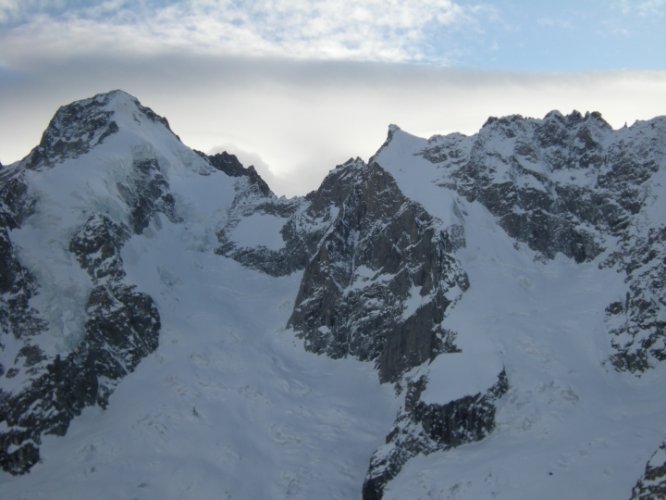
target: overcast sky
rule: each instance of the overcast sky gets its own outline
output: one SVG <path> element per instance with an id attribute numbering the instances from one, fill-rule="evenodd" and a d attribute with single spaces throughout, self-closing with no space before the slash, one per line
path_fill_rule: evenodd
<path id="1" fill-rule="evenodd" d="M 24 157 L 36 143 L 58 105 L 120 87 L 168 119 L 185 144 L 207 152 L 226 149 L 255 164 L 277 194 L 301 194 L 316 187 L 328 170 L 352 156 L 370 157 L 383 142 L 390 122 L 420 136 L 452 132 L 475 133 L 489 116 L 512 114 L 541 117 L 551 110 L 599 110 L 614 127 L 666 113 L 666 0 L 559 0 L 555 2 L 528 0 L 349 0 L 327 1 L 281 0 L 113 0 L 92 2 L 83 0 L 0 0 L 0 160 L 4 165 Z"/>

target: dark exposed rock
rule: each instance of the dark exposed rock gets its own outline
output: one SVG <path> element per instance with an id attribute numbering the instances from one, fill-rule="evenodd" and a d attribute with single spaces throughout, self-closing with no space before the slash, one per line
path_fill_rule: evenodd
<path id="1" fill-rule="evenodd" d="M 299 212 L 300 203 L 296 200 L 288 200 L 261 196 L 261 202 L 247 204 L 248 198 L 247 192 L 242 191 L 235 197 L 227 224 L 217 234 L 219 245 L 215 252 L 232 258 L 244 265 L 261 271 L 273 276 L 282 276 L 290 274 L 304 267 L 309 257 L 309 251 L 314 248 L 316 236 L 300 228 L 300 223 L 309 216 Z M 284 219 L 284 225 L 281 232 L 284 243 L 284 247 L 278 250 L 262 247 L 241 247 L 228 236 L 244 216 L 253 214 L 270 215 Z M 258 195 L 256 185 L 249 183 L 250 197 Z"/>
<path id="2" fill-rule="evenodd" d="M 404 383 L 408 370 L 456 350 L 456 333 L 445 328 L 447 311 L 470 285 L 455 256 L 455 251 L 465 245 L 463 226 L 444 226 L 419 205 L 403 195 L 394 179 L 379 163 L 351 160 L 330 173 L 319 189 L 300 199 L 277 199 L 253 167 L 244 168 L 235 156 L 225 153 L 209 156 L 199 153 L 214 167 L 235 178 L 236 199 L 217 233 L 217 252 L 276 277 L 303 270 L 303 276 L 289 324 L 309 350 L 336 358 L 350 355 L 376 363 L 381 381 Z M 640 372 L 666 358 L 663 312 L 666 301 L 666 228 L 637 217 L 651 200 L 650 180 L 663 164 L 664 150 L 651 136 L 628 135 L 623 140 L 608 140 L 610 128 L 598 113 L 563 115 L 554 111 L 539 121 L 520 117 L 490 118 L 476 137 L 457 135 L 431 138 L 419 154 L 440 169 L 439 184 L 487 207 L 507 234 L 549 259 L 561 253 L 580 263 L 603 257 L 602 266 L 612 266 L 626 274 L 627 296 L 614 298 L 605 310 L 615 352 L 611 362 L 619 369 Z M 163 163 L 136 148 L 131 170 L 116 186 L 130 218 L 121 221 L 100 213 L 93 215 L 72 235 L 68 248 L 93 282 L 85 307 L 87 318 L 78 344 L 59 356 L 44 353 L 34 337 L 48 326 L 31 304 L 40 284 L 21 263 L 11 241 L 11 231 L 21 226 L 33 209 L 28 187 L 18 168 L 0 168 L 0 343 L 10 335 L 22 342 L 14 357 L 0 367 L 0 377 L 16 380 L 29 373 L 24 386 L 15 392 L 0 392 L 0 467 L 14 474 L 26 473 L 38 460 L 42 434 L 65 434 L 72 419 L 88 405 L 106 406 L 117 383 L 159 345 L 160 316 L 154 300 L 128 282 L 121 255 L 123 244 L 133 234 L 141 234 L 162 214 L 173 223 L 181 221 Z M 384 446 L 373 455 L 363 489 L 363 498 L 381 498 L 385 487 L 412 456 L 444 450 L 484 438 L 495 428 L 495 403 L 509 388 L 504 370 L 489 390 L 439 404 L 421 400 L 428 378 L 408 379 L 405 401 Z M 113 92 L 65 106 L 57 112 L 39 144 L 20 166 L 37 170 L 84 154 L 116 133 L 122 121 L 113 113 L 112 99 L 128 99 L 136 105 L 128 112 L 168 127 L 167 121 L 123 93 Z M 245 247 L 233 240 L 233 231 L 244 217 L 259 214 L 281 219 L 282 248 Z M 634 490 L 635 498 L 664 495 L 664 464 L 652 458 Z M 385 149 L 399 129 L 392 126 Z"/>
<path id="3" fill-rule="evenodd" d="M 119 183 L 117 187 L 130 209 L 130 224 L 135 234 L 141 234 L 156 213 L 162 213 L 173 223 L 182 221 L 176 212 L 174 198 L 170 191 L 168 182 L 160 170 L 159 162 L 156 158 L 136 159 L 133 165 L 132 176 L 128 182 Z"/>
<path id="4" fill-rule="evenodd" d="M 274 276 L 284 276 L 304 268 L 318 247 L 321 239 L 335 219 L 344 193 L 348 193 L 353 185 L 353 177 L 346 176 L 349 170 L 365 164 L 359 159 L 349 161 L 329 174 L 318 191 L 307 194 L 305 200 L 294 199 L 290 200 L 278 199 L 258 193 L 251 183 L 249 191 L 240 191 L 234 201 L 228 223 L 218 232 L 219 246 L 216 253 L 230 257 L 249 267 L 255 268 Z M 284 247 L 278 250 L 269 249 L 264 247 L 254 248 L 239 247 L 228 235 L 235 227 L 241 218 L 255 213 L 271 215 L 286 219 L 281 230 Z M 259 195 L 259 201 L 252 198 Z"/>
<path id="5" fill-rule="evenodd" d="M 0 328 L 3 335 L 11 335 L 17 339 L 26 339 L 44 330 L 45 324 L 37 312 L 30 304 L 30 300 L 36 293 L 37 285 L 33 276 L 19 261 L 14 250 L 7 228 L 0 228 L 0 305 Z M 0 347 L 4 343 L 0 336 Z"/>
<path id="6" fill-rule="evenodd" d="M 119 127 L 112 118 L 113 112 L 103 108 L 110 100 L 109 94 L 97 96 L 83 101 L 78 101 L 63 107 L 59 108 L 42 137 L 39 145 L 35 147 L 26 159 L 26 165 L 30 168 L 36 168 L 43 164 L 49 166 L 68 158 L 75 158 L 87 152 L 97 144 L 103 142 L 105 138 L 117 132 Z"/>
<path id="7" fill-rule="evenodd" d="M 344 175 L 348 180 L 337 189 L 325 180 L 320 193 L 311 197 L 312 206 L 321 209 L 326 205 L 317 197 L 325 194 L 332 205 L 339 207 L 337 215 L 318 244 L 316 252 L 307 265 L 289 324 L 305 341 L 306 349 L 336 358 L 352 355 L 362 360 L 375 360 L 382 381 L 394 381 L 406 370 L 434 357 L 437 353 L 453 349 L 452 342 L 440 326 L 449 303 L 467 288 L 467 277 L 450 254 L 452 248 L 451 239 L 420 206 L 406 199 L 401 193 L 392 177 L 376 164 L 366 166 L 351 165 L 333 174 L 337 177 Z M 419 303 L 411 313 L 403 317 L 409 301 Z"/>
<path id="8" fill-rule="evenodd" d="M 39 372 L 44 358 L 42 350 L 32 339 L 46 329 L 47 324 L 30 302 L 37 292 L 37 284 L 33 275 L 20 263 L 10 237 L 10 230 L 17 228 L 30 211 L 31 205 L 27 197 L 27 188 L 20 173 L 6 169 L 0 177 L 0 352 L 4 352 L 8 342 L 17 342 L 21 345 L 15 359 L 4 359 L 0 366 L 0 377 L 13 378 L 24 372 L 32 374 Z M 4 458 L 7 448 L 3 445 L 4 435 L 0 434 L 0 467 L 8 459 L 7 466 L 16 469 L 22 463 L 34 464 L 36 448 L 15 451 L 11 458 Z M 7 394 L 0 389 L 0 423 L 4 420 L 3 415 L 11 405 Z"/>
<path id="9" fill-rule="evenodd" d="M 512 181 L 498 182 L 485 168 L 483 158 L 477 158 L 456 172 L 455 177 L 458 181 L 456 188 L 471 201 L 478 200 L 498 217 L 498 222 L 510 236 L 526 243 L 533 249 L 542 253 L 549 258 L 553 258 L 557 252 L 561 252 L 579 262 L 590 260 L 600 254 L 603 249 L 592 232 L 581 228 L 583 222 L 598 220 L 600 209 L 595 199 L 581 198 L 577 187 L 558 186 L 554 189 L 537 174 L 526 170 L 518 165 L 512 165 L 517 175 L 533 179 L 532 184 L 544 186 L 540 189 L 529 186 L 522 186 Z M 608 204 L 614 221 L 620 217 L 615 206 Z M 576 208 L 571 212 L 572 204 Z M 571 216 L 578 215 L 579 219 Z"/>
<path id="10" fill-rule="evenodd" d="M 26 343 L 19 353 L 25 367 L 46 363 L 42 370 L 17 393 L 0 392 L 0 420 L 9 430 L 0 434 L 0 467 L 13 474 L 26 473 L 39 459 L 39 448 L 42 434 L 64 435 L 71 421 L 87 406 L 96 404 L 105 408 L 110 395 L 121 378 L 135 369 L 141 359 L 157 348 L 160 325 L 159 313 L 152 298 L 135 290 L 133 286 L 124 283 L 125 274 L 120 251 L 130 232 L 126 227 L 114 223 L 106 216 L 97 214 L 90 217 L 71 239 L 69 249 L 90 276 L 95 286 L 90 293 L 86 307 L 87 318 L 81 342 L 68 354 L 47 360 L 38 346 Z M 0 256 L 8 265 L 9 287 L 19 291 L 12 296 L 8 317 L 2 316 L 3 333 L 13 333 L 16 337 L 29 336 L 36 329 L 44 329 L 46 325 L 27 304 L 36 286 L 29 274 L 21 267 L 10 248 Z M 0 242 L 12 242 L 0 238 Z M 12 375 L 8 369 L 6 376 Z"/>
<path id="11" fill-rule="evenodd" d="M 141 104 L 136 98 L 120 90 L 115 90 L 103 95 L 113 96 L 116 94 L 122 94 L 126 98 L 130 100 L 143 115 L 153 122 L 160 123 L 168 130 L 172 133 L 174 137 L 180 141 L 180 138 L 174 133 L 170 127 L 168 120 L 164 117 L 157 114 L 150 108 Z"/>
<path id="12" fill-rule="evenodd" d="M 120 256 L 120 251 L 123 244 L 129 235 L 126 228 L 113 223 L 107 216 L 97 214 L 90 217 L 87 221 L 73 237 L 70 242 L 69 250 L 76 256 L 82 268 L 96 280 L 107 278 L 118 280 L 122 279 L 125 274 Z"/>
<path id="13" fill-rule="evenodd" d="M 0 226 L 11 230 L 19 227 L 24 219 L 32 212 L 34 203 L 27 193 L 27 188 L 22 171 L 17 168 L 7 168 L 0 172 Z"/>
<path id="14" fill-rule="evenodd" d="M 642 213 L 657 195 L 648 181 L 664 164 L 666 148 L 660 138 L 666 124 L 663 118 L 654 119 L 649 126 L 639 124 L 636 129 L 613 132 L 598 113 L 562 115 L 552 111 L 542 120 L 523 119 L 517 116 L 489 120 L 478 135 L 469 138 L 469 153 L 465 156 L 460 136 L 432 138 L 420 155 L 449 172 L 443 185 L 458 192 L 471 201 L 480 201 L 495 217 L 507 234 L 551 259 L 559 252 L 579 262 L 594 260 L 610 248 L 601 265 L 613 267 L 626 274 L 627 294 L 607 308 L 609 329 L 615 351 L 610 360 L 616 368 L 639 373 L 666 358 L 666 343 L 661 312 L 666 302 L 663 291 L 666 280 L 663 227 L 658 220 L 650 222 Z"/>
<path id="15" fill-rule="evenodd" d="M 0 435 L 0 466 L 9 473 L 20 474 L 27 472 L 39 459 L 39 446 L 42 434 L 64 435 L 72 419 L 80 414 L 84 407 L 96 404 L 106 408 L 109 396 L 117 384 L 118 380 L 134 369 L 142 358 L 157 348 L 160 323 L 157 308 L 149 296 L 136 292 L 130 287 L 120 285 L 112 288 L 104 286 L 96 287 L 91 294 L 88 305 L 89 318 L 86 323 L 84 339 L 76 349 L 64 358 L 58 356 L 49 364 L 45 373 L 18 394 L 0 393 L 0 420 L 10 428 Z"/>
<path id="16" fill-rule="evenodd" d="M 631 500 L 649 500 L 666 498 L 666 442 L 664 442 L 654 453 L 646 465 L 644 474 L 637 482 L 632 491 Z"/>
<path id="17" fill-rule="evenodd" d="M 577 112 L 565 117 L 557 112 L 551 112 L 541 121 L 530 120 L 517 116 L 489 120 L 473 141 L 467 162 L 460 161 L 460 149 L 436 142 L 423 151 L 421 156 L 435 163 L 441 163 L 452 169 L 452 181 L 446 184 L 471 200 L 478 200 L 498 217 L 498 221 L 510 236 L 526 243 L 550 259 L 559 251 L 579 262 L 592 260 L 604 250 L 603 233 L 618 235 L 628 227 L 631 216 L 640 209 L 645 195 L 638 192 L 637 187 L 656 171 L 655 151 L 645 150 L 646 143 L 635 145 L 620 141 L 605 147 L 603 139 L 611 129 L 598 113 L 589 113 L 584 116 Z M 554 180 L 547 172 L 539 171 L 545 167 L 552 172 L 564 171 L 583 172 L 589 178 L 597 178 L 597 185 L 592 189 L 577 184 Z M 457 152 L 455 162 L 450 160 L 450 150 Z M 513 151 L 505 149 L 513 143 Z"/>
<path id="18" fill-rule="evenodd" d="M 603 265 L 612 265 L 626 273 L 627 292 L 623 302 L 615 301 L 607 307 L 607 323 L 612 337 L 611 341 L 615 351 L 611 358 L 611 363 L 618 369 L 640 373 L 656 363 L 666 360 L 666 323 L 663 319 L 663 311 L 666 306 L 666 227 L 650 228 L 646 236 L 624 241 L 617 252 L 610 255 Z"/>
<path id="19" fill-rule="evenodd" d="M 235 155 L 225 152 L 212 155 L 206 155 L 203 153 L 197 152 L 202 156 L 208 159 L 211 164 L 216 168 L 233 177 L 239 177 L 244 176 L 248 177 L 251 183 L 257 186 L 261 193 L 265 196 L 270 196 L 273 194 L 269 187 L 261 177 L 253 166 L 244 167 Z"/>
<path id="20" fill-rule="evenodd" d="M 51 166 L 67 158 L 75 158 L 86 153 L 112 135 L 118 132 L 118 125 L 113 118 L 114 111 L 107 107 L 115 99 L 123 99 L 132 102 L 135 110 L 153 122 L 159 122 L 170 131 L 168 120 L 154 113 L 151 109 L 140 104 L 137 99 L 118 89 L 107 93 L 99 94 L 91 98 L 77 101 L 58 109 L 44 133 L 38 146 L 34 148 L 22 163 L 27 167 L 35 169 L 44 166 Z"/>
<path id="21" fill-rule="evenodd" d="M 377 362 L 381 381 L 395 380 L 406 370 L 434 357 L 437 353 L 455 351 L 454 334 L 440 327 L 446 309 L 468 286 L 467 278 L 451 254 L 465 242 L 462 228 L 454 225 L 443 231 L 424 209 L 403 196 L 392 177 L 376 164 L 367 165 L 356 158 L 330 172 L 318 190 L 307 195 L 303 202 L 268 199 L 248 203 L 245 196 L 235 201 L 230 222 L 217 234 L 221 244 L 217 252 L 273 275 L 283 275 L 305 267 L 304 274 L 289 325 L 305 340 L 306 349 L 338 358 L 349 355 Z M 278 251 L 265 248 L 239 248 L 229 235 L 239 217 L 253 213 L 268 214 L 286 218 L 281 233 L 285 246 Z M 405 315 L 410 303 L 417 304 Z"/>
<path id="22" fill-rule="evenodd" d="M 95 215 L 75 234 L 70 243 L 70 249 L 93 280 L 95 286 L 89 294 L 86 310 L 88 317 L 85 326 L 85 335 L 78 349 L 93 357 L 93 367 L 95 375 L 110 381 L 107 385 L 101 383 L 96 402 L 104 407 L 117 380 L 133 370 L 142 359 L 157 348 L 160 325 L 159 312 L 152 298 L 146 294 L 137 292 L 132 285 L 124 284 L 125 273 L 120 253 L 123 243 L 130 233 L 126 228 L 114 223 L 105 216 Z"/>
<path id="23" fill-rule="evenodd" d="M 89 318 L 85 327 L 86 333 L 80 348 L 92 359 L 94 375 L 105 378 L 99 385 L 96 403 L 103 407 L 107 405 L 108 397 L 116 385 L 118 380 L 134 370 L 141 360 L 158 347 L 160 324 L 159 312 L 152 298 L 144 293 L 136 292 L 132 286 L 118 285 L 112 287 L 100 286 L 94 288 L 90 295 L 87 306 Z"/>
<path id="24" fill-rule="evenodd" d="M 208 159 L 214 167 L 233 177 L 238 177 L 247 175 L 248 171 L 242 164 L 235 155 L 229 153 L 225 152 L 209 155 L 199 152 L 200 155 Z"/>
<path id="25" fill-rule="evenodd" d="M 10 237 L 10 230 L 18 228 L 25 217 L 30 214 L 33 204 L 28 197 L 27 188 L 19 171 L 5 171 L 0 178 L 0 349 L 4 343 L 3 337 L 7 335 L 26 341 L 46 328 L 46 324 L 39 314 L 30 304 L 31 298 L 35 295 L 37 288 L 36 280 L 29 270 L 23 266 L 19 260 Z M 9 376 L 11 368 L 3 367 L 2 371 L 6 370 Z M 33 355 L 28 359 L 35 359 Z"/>
<path id="26" fill-rule="evenodd" d="M 373 454 L 363 487 L 363 500 L 378 500 L 382 498 L 385 485 L 398 474 L 406 462 L 415 455 L 443 451 L 467 443 L 481 440 L 495 428 L 495 402 L 507 392 L 509 385 L 505 370 L 499 374 L 497 383 L 485 392 L 467 396 L 444 404 L 427 404 L 419 400 L 429 381 L 424 376 L 408 383 L 404 403 L 396 419 L 394 428 L 387 436 L 386 443 Z"/>

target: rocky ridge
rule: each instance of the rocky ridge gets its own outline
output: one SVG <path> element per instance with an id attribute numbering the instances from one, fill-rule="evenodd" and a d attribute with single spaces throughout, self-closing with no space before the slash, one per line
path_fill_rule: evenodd
<path id="1" fill-rule="evenodd" d="M 498 399 L 505 395 L 509 388 L 506 372 L 501 371 L 496 383 L 484 392 L 471 395 L 442 404 L 430 404 L 419 400 L 428 383 L 428 378 L 424 376 L 408 381 L 404 403 L 396 417 L 395 426 L 386 438 L 386 443 L 373 454 L 363 488 L 362 495 L 365 500 L 381 499 L 385 485 L 399 473 L 403 465 L 411 458 L 419 454 L 427 455 L 439 451 L 444 451 L 466 443 L 483 440 L 495 427 L 495 405 Z"/>
<path id="2" fill-rule="evenodd" d="M 471 201 L 479 201 L 496 216 L 499 224 L 509 235 L 550 259 L 560 252 L 578 262 L 591 261 L 599 257 L 601 267 L 611 266 L 626 274 L 627 295 L 607 307 L 608 321 L 616 352 L 610 359 L 617 369 L 639 372 L 663 360 L 666 353 L 663 323 L 658 317 L 666 302 L 661 284 L 666 277 L 663 255 L 664 221 L 654 213 L 666 155 L 662 138 L 666 132 L 666 119 L 660 118 L 615 131 L 596 113 L 563 115 L 552 111 L 543 120 L 527 119 L 517 116 L 488 120 L 478 135 L 467 138 L 457 135 L 431 138 L 423 148 L 413 153 L 435 165 L 442 174 L 437 181 L 439 185 L 452 189 Z"/>
<path id="3" fill-rule="evenodd" d="M 517 245 L 526 245 L 545 262 L 562 254 L 576 263 L 593 263 L 625 274 L 626 291 L 604 310 L 613 353 L 607 360 L 617 370 L 641 374 L 666 358 L 663 312 L 666 305 L 663 215 L 659 213 L 659 191 L 666 158 L 666 120 L 662 118 L 614 132 L 598 113 L 562 115 L 552 111 L 542 121 L 515 116 L 489 120 L 476 136 L 455 134 L 417 140 L 393 126 L 381 151 L 367 162 L 355 158 L 331 171 L 318 190 L 302 198 L 277 198 L 253 168 L 244 168 L 232 154 L 208 155 L 187 150 L 159 116 L 123 92 L 111 92 L 64 107 L 57 112 L 38 147 L 20 164 L 0 169 L 0 267 L 2 374 L 7 385 L 0 387 L 0 418 L 8 430 L 0 436 L 0 466 L 12 473 L 26 473 L 38 460 L 41 434 L 65 434 L 69 423 L 87 404 L 105 407 L 114 388 L 144 357 L 159 348 L 160 314 L 154 298 L 138 290 L 125 271 L 121 249 L 131 236 L 159 231 L 161 219 L 173 224 L 187 224 L 186 196 L 174 187 L 175 172 L 185 169 L 192 176 L 228 176 L 233 196 L 215 229 L 215 253 L 274 277 L 303 273 L 288 324 L 307 350 L 335 358 L 351 356 L 375 364 L 381 382 L 393 383 L 402 403 L 385 443 L 373 454 L 363 488 L 363 498 L 381 498 L 385 487 L 410 458 L 484 439 L 495 428 L 496 404 L 511 388 L 510 372 L 497 370 L 495 383 L 458 398 L 440 402 L 424 401 L 421 396 L 433 379 L 427 370 L 433 359 L 462 351 L 456 338 L 467 334 L 447 327 L 447 314 L 473 285 L 456 253 L 466 245 L 465 228 L 454 202 L 451 217 L 432 209 L 431 201 L 412 196 L 397 170 L 423 164 L 443 199 L 451 194 L 484 206 Z M 106 147 L 132 127 L 134 122 L 165 142 L 129 141 L 121 161 L 114 157 L 104 165 L 111 170 L 112 201 L 97 204 L 65 227 L 68 261 L 87 276 L 83 320 L 72 347 L 59 352 L 39 347 L 53 327 L 51 316 L 35 300 L 46 286 L 20 250 L 27 240 L 20 228 L 34 224 L 44 210 L 33 172 L 59 169 L 89 160 L 88 153 Z M 246 225 L 275 229 L 275 240 L 263 244 L 248 243 L 241 238 Z M 661 465 L 652 458 L 633 495 L 650 491 Z M 13 379 L 23 382 L 9 390 Z"/>
<path id="4" fill-rule="evenodd" d="M 645 500 L 666 497 L 666 443 L 662 443 L 647 462 L 643 476 L 638 480 L 632 491 L 631 500 Z"/>
<path id="5" fill-rule="evenodd" d="M 38 192 L 28 183 L 40 175 L 28 172 L 63 168 L 68 160 L 86 159 L 86 154 L 121 132 L 116 120 L 130 118 L 140 124 L 142 119 L 163 128 L 166 134 L 176 139 L 165 120 L 124 92 L 116 91 L 60 107 L 38 145 L 19 165 L 3 169 L 0 195 L 2 276 L 0 286 L 2 305 L 0 316 L 2 357 L 0 375 L 9 383 L 0 387 L 0 418 L 6 429 L 0 435 L 0 467 L 14 474 L 26 473 L 40 459 L 39 448 L 42 434 L 65 435 L 70 422 L 88 405 L 107 406 L 110 395 L 121 379 L 134 370 L 140 361 L 159 346 L 160 314 L 154 301 L 149 295 L 137 291 L 135 285 L 127 278 L 121 254 L 124 243 L 132 234 L 141 234 L 161 214 L 174 223 L 181 222 L 161 158 L 143 145 L 132 149 L 129 171 L 116 177 L 113 205 L 86 207 L 87 219 L 79 221 L 64 221 L 62 246 L 57 249 L 67 256 L 68 268 L 78 265 L 89 277 L 84 303 L 80 304 L 84 317 L 78 324 L 73 347 L 46 351 L 39 344 L 53 344 L 46 337 L 62 326 L 51 324 L 32 303 L 43 291 L 44 286 L 22 262 L 12 238 L 25 225 L 30 226 L 46 210 Z M 124 170 L 123 161 L 117 161 L 115 167 Z M 55 311 L 64 318 L 68 311 Z"/>

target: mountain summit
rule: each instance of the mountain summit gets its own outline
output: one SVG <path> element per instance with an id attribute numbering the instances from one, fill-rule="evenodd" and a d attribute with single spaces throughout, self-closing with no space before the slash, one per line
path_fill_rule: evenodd
<path id="1" fill-rule="evenodd" d="M 0 496 L 11 498 L 76 498 L 108 493 L 108 498 L 590 498 L 658 498 L 666 493 L 664 370 L 666 355 L 666 195 L 666 117 L 614 131 L 598 113 L 550 113 L 540 120 L 515 116 L 489 119 L 477 134 L 417 138 L 392 124 L 385 142 L 370 160 L 352 159 L 330 171 L 317 191 L 293 199 L 277 198 L 256 171 L 227 153 L 210 156 L 185 147 L 163 118 L 120 90 L 60 107 L 37 146 L 23 161 L 0 167 L 0 462 Z"/>

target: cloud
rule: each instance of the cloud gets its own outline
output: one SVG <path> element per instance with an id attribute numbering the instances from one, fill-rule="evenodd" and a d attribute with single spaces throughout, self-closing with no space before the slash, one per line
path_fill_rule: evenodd
<path id="1" fill-rule="evenodd" d="M 34 146 L 58 105 L 115 88 L 123 88 L 166 117 L 187 145 L 209 152 L 222 146 L 257 166 L 277 193 L 296 194 L 315 188 L 328 169 L 352 156 L 370 157 L 384 139 L 389 122 L 421 136 L 456 131 L 475 133 L 489 115 L 521 114 L 539 117 L 551 110 L 599 110 L 614 126 L 666 112 L 657 105 L 666 101 L 665 71 L 540 74 L 444 69 L 465 61 L 478 67 L 561 68 L 617 67 L 618 53 L 628 67 L 662 67 L 658 52 L 643 50 L 646 46 L 658 46 L 664 35 L 657 17 L 647 19 L 642 13 L 663 11 L 666 0 L 615 1 L 606 18 L 583 6 L 568 17 L 537 2 L 522 5 L 454 0 L 255 0 L 251 2 L 232 0 L 0 0 L 0 154 L 4 164 L 22 157 Z M 617 26 L 630 26 L 626 37 L 611 36 Z M 631 7 L 636 15 L 621 17 L 619 9 Z M 632 33 L 640 33 L 642 37 L 629 40 Z M 566 37 L 553 37 L 566 29 Z"/>
<path id="2" fill-rule="evenodd" d="M 198 55 L 168 55 L 142 58 L 81 58 L 25 70 L 21 78 L 0 83 L 0 108 L 7 119 L 0 121 L 0 160 L 5 164 L 24 156 L 36 143 L 58 105 L 115 88 L 124 88 L 167 119 L 186 145 L 210 153 L 222 146 L 258 168 L 277 194 L 302 194 L 317 187 L 329 169 L 351 157 L 369 158 L 385 140 L 388 123 L 396 123 L 409 132 L 422 136 L 452 132 L 475 133 L 489 117 L 518 113 L 539 118 L 554 108 L 563 112 L 599 110 L 614 127 L 666 113 L 666 108 L 655 103 L 666 103 L 666 72 L 611 72 L 560 74 L 530 74 L 455 70 L 413 65 L 330 61 L 326 62 L 298 61 L 272 58 L 254 59 Z"/>
<path id="3" fill-rule="evenodd" d="M 474 15 L 476 9 L 464 7 L 452 0 L 339 0 L 335 1 L 257 0 L 250 2 L 236 2 L 221 0 L 177 1 L 164 2 L 112 0 L 92 4 L 69 1 L 55 2 L 0 0 L 0 23 L 21 20 L 9 26 L 2 37 L 2 57 L 6 65 L 16 65 L 27 58 L 45 59 L 95 53 L 127 53 L 154 54 L 180 51 L 189 53 L 262 57 L 286 57 L 299 59 L 349 60 L 399 62 L 429 60 L 443 63 L 447 54 L 429 52 L 427 40 L 430 33 L 468 22 Z"/>
<path id="4" fill-rule="evenodd" d="M 9 22 L 16 17 L 19 11 L 20 5 L 18 0 L 0 0 L 0 24 L 4 24 Z"/>
<path id="5" fill-rule="evenodd" d="M 537 25 L 542 27 L 551 28 L 570 31 L 574 29 L 574 25 L 572 21 L 568 19 L 556 18 L 547 17 L 537 18 Z"/>
<path id="6" fill-rule="evenodd" d="M 624 15 L 636 14 L 641 17 L 654 16 L 663 17 L 666 13 L 666 0 L 615 0 L 613 7 L 618 10 Z"/>

